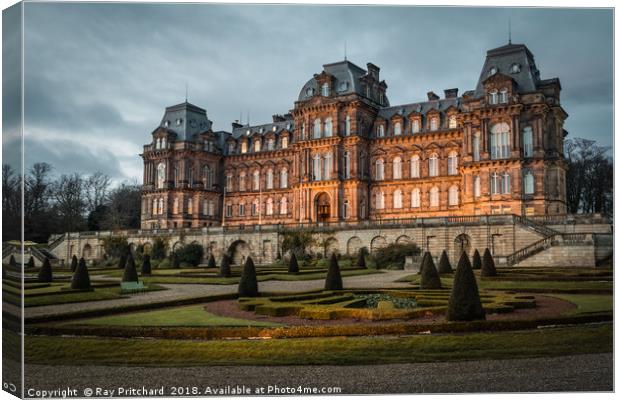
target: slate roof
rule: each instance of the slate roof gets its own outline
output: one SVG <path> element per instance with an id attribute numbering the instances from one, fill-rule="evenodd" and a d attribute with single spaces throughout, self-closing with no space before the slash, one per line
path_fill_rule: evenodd
<path id="1" fill-rule="evenodd" d="M 440 112 L 443 112 L 452 106 L 456 107 L 458 109 L 460 108 L 461 100 L 460 96 L 459 97 L 451 98 L 420 102 L 394 106 L 383 108 L 379 110 L 378 116 L 387 120 L 397 114 L 399 114 L 405 117 L 414 112 L 420 113 L 424 115 L 432 110 L 436 110 Z"/>
<path id="2" fill-rule="evenodd" d="M 159 125 L 177 134 L 177 140 L 185 140 L 189 141 L 193 140 L 194 135 L 210 130 L 213 122 L 208 119 L 206 110 L 185 101 L 186 102 L 171 106 L 166 108 L 164 115 Z"/>
<path id="3" fill-rule="evenodd" d="M 292 131 L 294 128 L 293 117 L 289 114 L 287 114 L 284 121 L 280 121 L 264 124 L 249 126 L 251 125 L 245 125 L 241 127 L 237 127 L 233 128 L 232 137 L 237 139 L 245 135 L 251 136 L 257 133 L 263 136 L 271 132 L 276 134 L 276 135 L 280 134 L 283 130 Z"/>
<path id="4" fill-rule="evenodd" d="M 487 55 L 476 88 L 474 97 L 477 98 L 484 96 L 484 90 L 483 81 L 490 76 L 489 72 L 492 68 L 496 68 L 498 73 L 502 73 L 514 79 L 517 84 L 517 92 L 522 93 L 531 92 L 536 90 L 540 82 L 540 73 L 536 66 L 533 55 L 525 45 L 521 44 L 513 44 L 509 44 L 493 49 L 487 51 Z M 511 69 L 514 64 L 520 65 L 520 71 L 515 73 Z"/>

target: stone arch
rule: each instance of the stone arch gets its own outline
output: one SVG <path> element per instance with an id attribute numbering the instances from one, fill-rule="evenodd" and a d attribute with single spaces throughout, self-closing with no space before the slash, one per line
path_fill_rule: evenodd
<path id="1" fill-rule="evenodd" d="M 407 235 L 401 235 L 396 239 L 396 243 L 399 244 L 408 244 L 413 242 L 411 238 Z"/>
<path id="2" fill-rule="evenodd" d="M 457 263 L 459 259 L 463 250 L 471 257 L 471 245 L 472 241 L 470 236 L 464 233 L 457 236 L 454 241 L 453 259 Z"/>
<path id="3" fill-rule="evenodd" d="M 251 253 L 249 244 L 243 240 L 240 239 L 233 242 L 229 247 L 229 254 L 232 259 L 232 263 L 236 265 L 242 265 L 250 254 Z"/>
<path id="4" fill-rule="evenodd" d="M 181 241 L 176 241 L 178 242 L 175 242 L 171 250 L 173 251 L 173 252 L 177 250 L 184 245 L 183 244 Z"/>
<path id="5" fill-rule="evenodd" d="M 370 247 L 370 252 L 373 253 L 377 250 L 386 246 L 387 244 L 387 240 L 382 236 L 376 236 L 371 240 Z"/>
<path id="6" fill-rule="evenodd" d="M 322 192 L 315 196 L 315 217 L 317 222 L 322 222 L 328 220 L 331 216 L 331 199 L 328 193 Z"/>
<path id="7" fill-rule="evenodd" d="M 363 246 L 363 243 L 361 239 L 357 236 L 353 236 L 348 240 L 347 245 L 347 254 L 350 256 L 356 255 Z"/>
<path id="8" fill-rule="evenodd" d="M 92 249 L 91 245 L 87 243 L 88 244 L 85 244 L 82 250 L 82 257 L 86 260 L 92 258 Z"/>
<path id="9" fill-rule="evenodd" d="M 325 256 L 329 257 L 332 253 L 336 253 L 337 255 L 340 251 L 339 250 L 339 242 L 336 238 L 332 237 L 326 238 L 324 244 Z"/>

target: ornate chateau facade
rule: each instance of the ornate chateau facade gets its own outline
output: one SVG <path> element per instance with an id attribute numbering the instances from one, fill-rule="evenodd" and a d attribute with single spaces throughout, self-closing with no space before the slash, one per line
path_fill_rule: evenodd
<path id="1" fill-rule="evenodd" d="M 167 108 L 160 124 L 152 133 L 152 142 L 144 146 L 144 185 L 142 199 L 142 229 L 160 228 L 327 222 L 490 214 L 517 214 L 530 215 L 566 213 L 565 164 L 563 157 L 564 124 L 567 114 L 560 105 L 560 83 L 558 78 L 541 79 L 532 54 L 525 45 L 510 44 L 488 51 L 476 88 L 459 94 L 457 89 L 445 89 L 443 98 L 429 91 L 427 101 L 393 106 L 388 101 L 386 82 L 380 79 L 380 68 L 368 62 L 366 71 L 347 60 L 327 65 L 304 85 L 292 110 L 285 115 L 274 115 L 271 123 L 253 126 L 232 123 L 232 132 L 213 131 L 205 110 L 187 102 Z"/>

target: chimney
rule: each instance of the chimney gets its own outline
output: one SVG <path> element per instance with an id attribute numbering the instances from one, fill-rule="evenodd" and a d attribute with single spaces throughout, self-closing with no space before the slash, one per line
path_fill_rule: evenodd
<path id="1" fill-rule="evenodd" d="M 284 116 L 283 115 L 275 114 L 277 115 L 272 115 L 273 122 L 284 122 L 286 120 Z"/>
<path id="2" fill-rule="evenodd" d="M 445 89 L 444 91 L 445 97 L 446 99 L 451 98 L 457 98 L 458 96 L 458 88 L 453 88 L 451 89 Z"/>
<path id="3" fill-rule="evenodd" d="M 428 91 L 430 92 L 427 92 L 428 99 L 429 101 L 438 100 L 441 98 L 432 91 Z"/>
<path id="4" fill-rule="evenodd" d="M 235 129 L 244 127 L 243 126 L 243 125 L 239 123 L 239 120 L 235 120 L 232 124 L 232 128 Z"/>

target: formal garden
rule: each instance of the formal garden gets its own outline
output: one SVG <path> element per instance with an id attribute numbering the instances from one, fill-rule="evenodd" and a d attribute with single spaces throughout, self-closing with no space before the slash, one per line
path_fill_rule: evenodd
<path id="1" fill-rule="evenodd" d="M 390 245 L 370 255 L 364 248 L 352 258 L 331 253 L 318 256 L 299 244 L 284 247 L 274 263 L 256 265 L 250 255 L 238 266 L 229 253 L 217 260 L 190 243 L 168 252 L 165 243 L 156 243 L 149 249 L 131 249 L 121 237 L 106 242 L 106 258 L 90 265 L 75 256 L 67 267 L 52 267 L 47 259 L 41 268 L 26 264 L 25 277 L 26 362 L 52 364 L 211 365 L 286 364 L 349 364 L 482 359 L 608 352 L 612 349 L 613 292 L 613 272 L 611 268 L 539 268 L 497 267 L 488 249 L 476 249 L 472 254 L 462 253 L 456 265 L 452 265 L 446 253 L 430 254 L 411 244 Z M 15 260 L 3 266 L 4 301 L 18 306 L 20 293 Z M 409 255 L 421 260 L 418 272 L 402 269 Z"/>

